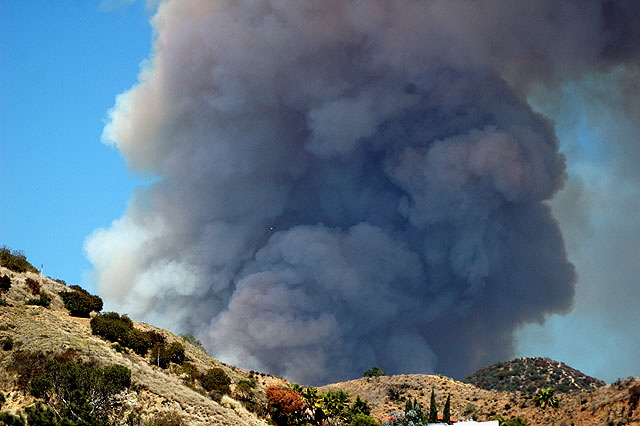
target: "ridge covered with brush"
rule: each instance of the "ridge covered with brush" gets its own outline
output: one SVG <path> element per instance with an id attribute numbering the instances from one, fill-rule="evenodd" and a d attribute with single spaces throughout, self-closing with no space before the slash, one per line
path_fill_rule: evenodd
<path id="1" fill-rule="evenodd" d="M 564 393 L 575 391 L 592 390 L 605 385 L 604 381 L 589 376 L 563 363 L 546 358 L 536 357 L 523 357 L 509 361 L 496 363 L 481 369 L 464 378 L 462 382 L 474 385 L 482 389 L 515 392 L 521 392 L 534 393 L 537 389 L 548 388 L 553 388 L 559 392 Z"/>

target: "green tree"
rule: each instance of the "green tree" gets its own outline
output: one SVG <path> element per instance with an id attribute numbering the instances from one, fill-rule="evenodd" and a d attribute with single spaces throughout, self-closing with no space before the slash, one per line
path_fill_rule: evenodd
<path id="1" fill-rule="evenodd" d="M 430 406 L 428 420 L 429 423 L 436 423 L 438 422 L 437 409 L 435 393 L 435 391 L 433 387 L 432 390 L 430 400 Z"/>
<path id="2" fill-rule="evenodd" d="M 534 403 L 536 407 L 540 407 L 544 410 L 548 407 L 557 409 L 559 406 L 559 402 L 558 398 L 554 396 L 555 389 L 551 388 L 543 388 L 545 389 L 540 389 L 537 393 L 534 398 Z"/>
<path id="3" fill-rule="evenodd" d="M 450 399 L 450 394 L 448 394 L 444 407 L 443 412 L 443 422 L 449 424 L 451 423 L 451 419 L 450 404 L 451 404 Z"/>
<path id="4" fill-rule="evenodd" d="M 381 369 L 377 366 L 372 367 L 372 368 L 367 370 L 363 373 L 363 377 L 372 377 L 385 376 L 388 374 L 383 370 Z"/>
<path id="5" fill-rule="evenodd" d="M 75 285 L 69 287 L 69 290 L 58 293 L 62 299 L 65 307 L 72 316 L 88 318 L 91 311 L 92 312 L 101 312 L 103 305 L 103 300 L 98 296 L 92 295 L 80 287 Z"/>
<path id="6" fill-rule="evenodd" d="M 43 374 L 34 377 L 31 381 L 30 391 L 33 396 L 40 398 L 53 410 L 60 421 L 66 418 L 79 425 L 107 425 L 109 415 L 118 402 L 116 396 L 131 385 L 131 373 L 129 369 L 123 366 L 115 365 L 104 367 L 93 367 L 71 361 L 63 362 L 53 359 L 46 362 Z M 35 409 L 34 414 L 46 415 Z"/>
<path id="7" fill-rule="evenodd" d="M 349 426 L 379 426 L 380 424 L 373 417 L 361 413 L 359 414 L 354 415 L 349 424 Z"/>
<path id="8" fill-rule="evenodd" d="M 215 367 L 210 369 L 201 377 L 200 382 L 202 386 L 206 391 L 222 395 L 230 393 L 230 386 L 231 381 L 229 377 L 226 373 L 222 368 Z"/>

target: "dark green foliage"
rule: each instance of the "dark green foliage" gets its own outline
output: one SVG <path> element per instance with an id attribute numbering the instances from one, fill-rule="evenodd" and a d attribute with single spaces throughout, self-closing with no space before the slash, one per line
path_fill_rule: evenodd
<path id="1" fill-rule="evenodd" d="M 170 362 L 180 365 L 185 361 L 185 355 L 184 348 L 179 342 L 173 342 L 168 345 L 161 343 L 157 343 L 152 349 L 150 357 L 151 362 L 164 369 L 168 367 Z"/>
<path id="2" fill-rule="evenodd" d="M 363 373 L 363 377 L 372 377 L 385 376 L 388 374 L 383 370 L 381 369 L 377 366 L 372 367 L 372 368 L 367 370 Z"/>
<path id="3" fill-rule="evenodd" d="M 91 319 L 90 323 L 92 334 L 99 336 L 112 342 L 117 342 L 123 344 L 127 341 L 127 336 L 130 331 L 133 330 L 133 323 L 127 315 L 121 315 L 115 312 L 108 312 L 103 314 L 98 315 Z"/>
<path id="4" fill-rule="evenodd" d="M 430 423 L 438 423 L 437 408 L 435 395 L 435 391 L 432 387 L 432 390 L 430 400 L 430 408 L 429 412 L 428 421 Z"/>
<path id="5" fill-rule="evenodd" d="M 229 386 L 231 382 L 229 377 L 224 370 L 220 368 L 215 367 L 208 370 L 200 379 L 200 384 L 206 391 L 211 392 L 222 394 L 229 394 L 230 390 Z"/>
<path id="6" fill-rule="evenodd" d="M 21 273 L 24 272 L 33 272 L 37 273 L 38 271 L 35 267 L 28 262 L 24 252 L 17 250 L 12 250 L 7 247 L 7 246 L 0 247 L 0 265 L 5 267 L 15 272 Z"/>
<path id="7" fill-rule="evenodd" d="M 443 422 L 449 424 L 451 423 L 451 409 L 450 405 L 451 403 L 450 398 L 450 394 L 448 394 L 443 410 Z"/>
<path id="8" fill-rule="evenodd" d="M 153 345 L 152 339 L 149 333 L 136 329 L 131 325 L 131 329 L 125 332 L 123 336 L 121 337 L 120 342 L 123 346 L 127 347 L 134 351 L 137 354 L 141 356 L 145 356 L 149 350 Z"/>
<path id="9" fill-rule="evenodd" d="M 12 281 L 10 277 L 8 275 L 4 274 L 0 277 L 0 292 L 8 292 L 12 285 Z"/>
<path id="10" fill-rule="evenodd" d="M 39 297 L 40 298 L 32 298 L 26 301 L 25 304 L 28 305 L 32 305 L 41 306 L 47 308 L 50 306 L 52 299 L 50 296 L 45 293 L 41 293 Z"/>
<path id="11" fill-rule="evenodd" d="M 31 278 L 26 278 L 25 283 L 25 284 L 29 290 L 33 295 L 39 295 L 41 291 L 41 286 L 40 282 L 35 280 Z"/>
<path id="12" fill-rule="evenodd" d="M 28 407 L 25 409 L 29 426 L 60 426 L 64 425 L 75 424 L 75 422 L 71 422 L 68 418 L 59 421 L 57 416 L 54 411 L 38 402 L 35 406 Z"/>
<path id="13" fill-rule="evenodd" d="M 0 409 L 5 402 L 6 402 L 6 398 L 4 394 L 1 391 L 0 394 Z"/>
<path id="14" fill-rule="evenodd" d="M 516 391 L 532 393 L 541 388 L 552 387 L 561 392 L 569 392 L 583 390 L 591 390 L 605 385 L 604 382 L 584 374 L 564 364 L 545 358 L 519 358 L 506 362 L 500 362 L 481 369 L 465 378 L 463 382 L 471 384 L 483 389 L 514 392 Z"/>
<path id="15" fill-rule="evenodd" d="M 88 318 L 91 311 L 92 312 L 101 312 L 103 305 L 103 300 L 98 296 L 92 295 L 85 290 L 78 286 L 70 286 L 68 291 L 60 292 L 59 294 L 63 301 L 65 308 L 69 311 L 72 316 Z"/>
<path id="16" fill-rule="evenodd" d="M 21 417 L 15 416 L 8 413 L 2 412 L 0 412 L 0 425 L 11 426 L 25 426 L 25 420 Z"/>
<path id="17" fill-rule="evenodd" d="M 365 400 L 361 399 L 359 395 L 358 395 L 350 409 L 351 413 L 355 415 L 358 414 L 370 415 L 371 411 L 371 407 L 369 403 Z"/>
<path id="18" fill-rule="evenodd" d="M 352 419 L 350 423 L 349 422 L 349 426 L 379 426 L 380 424 L 372 417 L 368 415 L 362 414 L 356 414 Z"/>
<path id="19" fill-rule="evenodd" d="M 72 361 L 62 362 L 56 359 L 50 359 L 45 364 L 43 374 L 37 375 L 31 380 L 30 391 L 34 397 L 43 399 L 58 415 L 58 420 L 63 421 L 65 417 L 70 420 L 69 424 L 88 425 L 106 425 L 111 411 L 117 404 L 117 395 L 131 386 L 131 371 L 124 366 L 114 365 L 103 367 L 93 367 Z M 40 409 L 40 414 L 45 415 L 44 411 Z"/>

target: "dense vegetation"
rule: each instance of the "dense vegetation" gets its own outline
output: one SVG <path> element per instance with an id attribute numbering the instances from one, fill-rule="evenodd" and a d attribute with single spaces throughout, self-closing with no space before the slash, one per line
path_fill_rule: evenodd
<path id="1" fill-rule="evenodd" d="M 98 366 L 82 362 L 75 351 L 71 350 L 53 355 L 40 352 L 18 351 L 12 355 L 11 370 L 18 375 L 18 384 L 29 390 L 30 394 L 38 400 L 36 404 L 25 409 L 26 419 L 21 416 L 15 416 L 5 413 L 0 415 L 0 423 L 12 425 L 25 425 L 44 426 L 82 426 L 87 425 L 104 426 L 119 423 L 115 420 L 121 415 L 118 410 L 121 394 L 131 387 L 131 373 L 129 369 L 120 365 Z"/>
<path id="2" fill-rule="evenodd" d="M 33 272 L 37 273 L 38 271 L 32 264 L 28 262 L 24 252 L 17 250 L 13 250 L 3 245 L 0 249 L 0 265 L 18 273 L 27 272 Z"/>
<path id="3" fill-rule="evenodd" d="M 529 393 L 533 393 L 542 388 L 553 388 L 562 393 L 581 390 L 589 390 L 605 385 L 602 381 L 583 374 L 579 371 L 564 364 L 545 358 L 520 358 L 507 362 L 500 362 L 481 369 L 465 378 L 463 382 L 474 385 L 482 389 L 514 392 L 519 391 Z"/>
<path id="4" fill-rule="evenodd" d="M 304 387 L 294 384 L 290 389 L 277 386 L 270 386 L 266 388 L 266 395 L 268 403 L 268 409 L 272 422 L 278 426 L 307 425 L 322 425 L 327 424 L 339 426 L 366 426 L 379 424 L 369 415 L 372 407 L 358 396 L 352 403 L 349 393 L 342 391 L 319 393 L 316 387 Z"/>
<path id="5" fill-rule="evenodd" d="M 69 290 L 58 293 L 64 304 L 65 308 L 69 311 L 72 316 L 88 318 L 91 312 L 101 312 L 103 305 L 103 300 L 98 296 L 92 295 L 82 288 L 76 285 L 69 286 Z"/>

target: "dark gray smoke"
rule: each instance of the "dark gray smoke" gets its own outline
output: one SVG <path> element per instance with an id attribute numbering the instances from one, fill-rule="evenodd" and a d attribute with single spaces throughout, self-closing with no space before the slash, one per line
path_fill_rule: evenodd
<path id="1" fill-rule="evenodd" d="M 325 1 L 260 0 L 248 1 L 172 0 L 161 3 L 153 22 L 156 34 L 153 54 L 136 87 L 118 98 L 104 137 L 117 146 L 133 169 L 158 178 L 134 194 L 126 214 L 108 230 L 98 230 L 86 244 L 102 297 L 121 312 L 180 331 L 196 333 L 214 355 L 226 361 L 311 384 L 357 376 L 374 364 L 391 372 L 440 372 L 458 377 L 483 364 L 512 355 L 512 333 L 520 324 L 544 321 L 545 315 L 570 309 L 576 276 L 567 258 L 558 226 L 545 202 L 564 186 L 565 166 L 551 123 L 528 106 L 524 95 L 534 84 L 552 84 L 628 59 L 636 45 L 626 41 L 633 25 L 623 23 L 629 13 L 617 13 L 617 3 L 596 1 L 478 2 L 447 0 Z"/>

